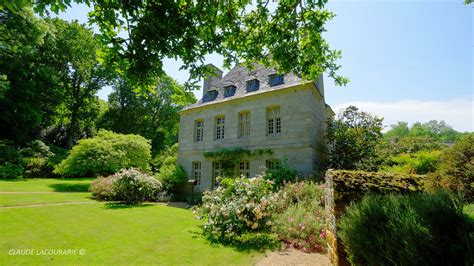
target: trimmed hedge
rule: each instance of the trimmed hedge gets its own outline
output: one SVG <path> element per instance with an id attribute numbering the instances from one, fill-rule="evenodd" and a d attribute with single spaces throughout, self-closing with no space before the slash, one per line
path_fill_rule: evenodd
<path id="1" fill-rule="evenodd" d="M 326 175 L 326 178 L 332 179 L 334 192 L 337 199 L 350 198 L 348 199 L 360 198 L 366 194 L 370 193 L 383 194 L 395 193 L 396 194 L 404 194 L 417 191 L 423 191 L 425 188 L 425 184 L 426 176 L 418 175 L 371 172 L 358 171 L 336 170 L 329 170 Z"/>

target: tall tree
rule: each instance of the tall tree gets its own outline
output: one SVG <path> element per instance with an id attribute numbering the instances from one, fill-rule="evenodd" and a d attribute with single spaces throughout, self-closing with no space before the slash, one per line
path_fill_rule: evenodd
<path id="1" fill-rule="evenodd" d="M 11 139 L 20 144 L 39 137 L 41 132 L 46 128 L 63 125 L 65 129 L 65 137 L 64 146 L 71 147 L 73 143 L 86 128 L 90 128 L 90 120 L 97 115 L 100 106 L 95 93 L 103 86 L 105 79 L 104 71 L 99 63 L 97 54 L 100 46 L 91 30 L 76 22 L 69 23 L 58 19 L 39 19 L 35 17 L 31 9 L 25 8 L 16 13 L 6 10 L 0 11 L 0 18 L 3 22 L 0 27 L 1 42 L 0 49 L 0 66 L 1 86 L 0 98 L 1 124 L 0 137 Z"/>
<path id="2" fill-rule="evenodd" d="M 337 169 L 341 169 L 352 170 L 356 169 L 372 171 L 376 171 L 378 167 L 377 147 L 382 139 L 382 124 L 383 118 L 379 118 L 368 113 L 359 110 L 357 107 L 349 106 L 338 114 L 336 118 L 331 118 L 328 123 L 328 137 L 330 152 L 330 167 Z"/>
<path id="3" fill-rule="evenodd" d="M 109 108 L 102 120 L 101 126 L 116 132 L 130 134 L 130 133 L 142 135 L 152 141 L 152 148 L 154 155 L 163 148 L 177 142 L 177 137 L 179 125 L 179 118 L 178 111 L 187 105 L 196 101 L 195 97 L 191 92 L 187 91 L 173 79 L 167 75 L 157 79 L 154 88 L 145 92 L 141 91 L 133 91 L 128 83 L 123 80 L 116 81 L 114 88 L 114 92 L 109 95 Z"/>
<path id="4" fill-rule="evenodd" d="M 49 30 L 50 25 L 46 22 L 35 17 L 31 9 L 26 8 L 16 13 L 6 10 L 0 11 L 0 74 L 1 78 L 0 117 L 0 137 L 11 139 L 19 143 L 23 143 L 38 135 L 42 128 L 48 124 L 57 107 L 62 102 L 62 89 L 58 85 L 59 75 L 52 55 L 49 51 L 51 47 L 47 41 L 54 39 L 53 33 Z"/>
<path id="5" fill-rule="evenodd" d="M 50 19 L 49 22 L 54 26 L 54 30 L 56 34 L 55 43 L 56 52 L 54 55 L 57 59 L 57 63 L 60 64 L 60 81 L 64 88 L 64 107 L 62 111 L 63 120 L 66 124 L 66 147 L 71 148 L 83 129 L 88 125 L 86 123 L 81 125 L 81 121 L 88 121 L 93 117 L 97 115 L 98 99 L 95 95 L 106 83 L 107 79 L 106 71 L 99 62 L 100 45 L 93 34 L 91 30 L 82 25 L 76 21 L 69 23 L 63 20 L 57 19 Z"/>
<path id="6" fill-rule="evenodd" d="M 276 66 L 280 72 L 285 73 L 292 71 L 308 80 L 316 80 L 321 73 L 325 71 L 340 85 L 346 84 L 348 79 L 337 74 L 340 67 L 336 62 L 341 56 L 341 51 L 332 50 L 323 37 L 325 23 L 333 18 L 334 14 L 324 8 L 328 0 L 288 1 L 236 1 L 146 0 L 142 1 L 124 0 L 92 1 L 88 0 L 74 0 L 74 2 L 89 5 L 93 4 L 93 10 L 89 14 L 90 22 L 98 25 L 109 64 L 125 71 L 137 81 L 143 82 L 148 81 L 152 83 L 154 77 L 163 75 L 163 59 L 168 58 L 180 58 L 183 62 L 183 67 L 190 70 L 191 79 L 212 71 L 203 67 L 204 56 L 214 53 L 221 54 L 225 59 L 225 65 L 229 67 L 233 63 L 242 61 L 248 63 L 258 62 L 268 66 Z M 35 0 L 35 11 L 42 13 L 50 10 L 56 13 L 70 7 L 72 0 Z M 15 4 L 5 4 L 6 8 L 17 10 L 25 1 L 20 1 Z"/>

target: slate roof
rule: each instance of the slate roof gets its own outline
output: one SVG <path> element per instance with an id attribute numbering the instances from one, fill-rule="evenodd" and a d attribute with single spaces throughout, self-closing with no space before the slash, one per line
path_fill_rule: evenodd
<path id="1" fill-rule="evenodd" d="M 258 94 L 264 92 L 286 88 L 301 84 L 303 79 L 291 73 L 284 76 L 284 83 L 279 85 L 273 86 L 269 86 L 269 75 L 276 74 L 277 72 L 275 68 L 267 68 L 261 65 L 256 64 L 254 69 L 249 70 L 249 69 L 243 66 L 239 65 L 230 70 L 222 79 L 212 84 L 210 90 L 216 90 L 218 93 L 217 97 L 211 101 L 205 102 L 201 99 L 197 103 L 187 106 L 183 110 L 191 109 L 197 107 L 210 105 L 215 103 L 222 102 L 246 96 Z M 260 87 L 257 91 L 247 92 L 246 87 L 247 81 L 252 80 L 257 78 L 260 82 Z M 224 88 L 231 85 L 235 86 L 236 90 L 234 95 L 229 97 L 224 97 Z M 205 90 L 202 94 L 206 94 Z"/>

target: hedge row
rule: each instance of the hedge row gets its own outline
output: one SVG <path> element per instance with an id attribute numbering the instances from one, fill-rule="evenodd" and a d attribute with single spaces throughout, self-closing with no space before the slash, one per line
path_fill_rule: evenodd
<path id="1" fill-rule="evenodd" d="M 427 176 L 419 175 L 385 173 L 341 170 L 329 170 L 326 175 L 333 183 L 333 188 L 337 199 L 349 198 L 348 199 L 360 198 L 369 193 L 384 194 L 404 194 L 412 192 L 424 190 L 426 177 Z"/>

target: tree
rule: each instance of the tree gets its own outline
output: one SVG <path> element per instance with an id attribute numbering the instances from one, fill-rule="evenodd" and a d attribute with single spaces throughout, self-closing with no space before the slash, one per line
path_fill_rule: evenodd
<path id="1" fill-rule="evenodd" d="M 328 138 L 330 154 L 330 168 L 351 170 L 358 169 L 363 170 L 376 171 L 378 167 L 377 147 L 381 140 L 382 136 L 381 132 L 383 128 L 382 124 L 383 118 L 379 118 L 368 113 L 360 111 L 357 107 L 349 106 L 337 115 L 336 119 L 332 118 L 328 121 Z"/>
<path id="2" fill-rule="evenodd" d="M 107 75 L 104 68 L 100 65 L 98 56 L 97 55 L 100 51 L 100 46 L 91 30 L 80 24 L 76 21 L 69 23 L 59 19 L 51 19 L 50 22 L 53 25 L 56 32 L 55 47 L 56 50 L 54 54 L 60 66 L 60 70 L 59 79 L 64 88 L 62 115 L 62 122 L 66 124 L 66 147 L 71 148 L 81 133 L 90 123 L 91 118 L 97 116 L 99 108 L 98 98 L 94 95 L 107 83 Z M 53 56 L 52 52 L 49 56 Z"/>
<path id="3" fill-rule="evenodd" d="M 18 143 L 26 143 L 31 139 L 39 135 L 42 128 L 50 124 L 51 119 L 62 98 L 62 89 L 58 84 L 59 77 L 53 57 L 49 51 L 51 47 L 48 41 L 54 39 L 54 35 L 49 30 L 50 26 L 46 21 L 36 18 L 31 9 L 24 9 L 16 13 L 5 10 L 0 13 L 0 42 L 0 74 L 1 78 L 0 117 L 0 137 L 13 140 Z"/>
<path id="4" fill-rule="evenodd" d="M 0 18 L 4 22 L 0 28 L 2 44 L 0 48 L 0 66 L 2 79 L 0 103 L 0 122 L 3 126 L 0 134 L 2 138 L 12 139 L 19 144 L 24 144 L 35 138 L 40 137 L 46 128 L 64 128 L 64 143 L 57 143 L 70 148 L 76 139 L 90 134 L 94 119 L 99 113 L 100 105 L 95 94 L 105 83 L 105 72 L 99 63 L 97 54 L 100 46 L 91 30 L 76 22 L 69 23 L 58 19 L 37 19 L 31 10 L 26 8 L 16 13 L 5 11 L 0 14 Z"/>
<path id="5" fill-rule="evenodd" d="M 467 135 L 457 142 L 443 154 L 439 170 L 435 176 L 437 185 L 443 188 L 456 192 L 462 192 L 468 201 L 474 201 L 474 134 L 472 133 Z"/>
<path id="6" fill-rule="evenodd" d="M 325 9 L 326 0 L 294 1 L 279 1 L 275 4 L 268 1 L 233 1 L 229 2 L 156 0 L 136 1 L 112 0 L 108 1 L 95 1 L 93 6 L 94 10 L 89 13 L 90 23 L 94 23 L 99 27 L 107 61 L 114 69 L 121 69 L 136 81 L 153 83 L 154 77 L 163 75 L 163 58 L 180 58 L 183 62 L 183 68 L 190 69 L 192 79 L 213 71 L 203 66 L 204 57 L 209 54 L 216 53 L 224 56 L 227 68 L 233 63 L 242 61 L 248 64 L 256 62 L 269 66 L 276 66 L 279 72 L 286 73 L 292 71 L 308 80 L 315 80 L 325 71 L 334 79 L 336 84 L 343 85 L 347 83 L 348 79 L 337 74 L 340 67 L 335 61 L 341 57 L 341 51 L 331 50 L 323 37 L 324 24 L 333 18 L 334 14 Z M 43 14 L 50 10 L 56 13 L 70 7 L 72 0 L 42 0 L 34 2 L 36 11 Z M 4 4 L 6 8 L 16 11 L 28 1 L 20 1 L 16 3 Z M 91 0 L 74 0 L 74 2 L 91 5 Z"/>
<path id="7" fill-rule="evenodd" d="M 458 140 L 463 134 L 455 130 L 449 125 L 444 121 L 431 120 L 431 121 L 424 123 L 418 122 L 414 123 L 410 128 L 407 122 L 398 122 L 394 125 L 391 125 L 391 129 L 383 135 L 387 139 L 393 139 L 398 140 L 407 137 L 423 137 L 430 138 L 436 141 L 441 142 L 452 142 Z"/>
<path id="8" fill-rule="evenodd" d="M 405 137 L 409 135 L 410 129 L 407 122 L 403 122 L 399 121 L 395 124 L 391 124 L 391 129 L 384 134 L 384 137 L 389 139 L 392 138 L 396 138 Z"/>
<path id="9" fill-rule="evenodd" d="M 133 91 L 129 83 L 121 79 L 117 80 L 114 85 L 114 91 L 109 97 L 109 102 L 110 106 L 103 118 L 100 126 L 124 134 L 138 134 L 152 141 L 152 152 L 156 154 L 166 146 L 169 146 L 177 142 L 179 123 L 179 116 L 178 111 L 187 105 L 196 101 L 195 97 L 191 92 L 187 91 L 173 79 L 168 76 L 163 76 L 157 80 L 152 90 L 148 90 L 146 93 Z"/>

